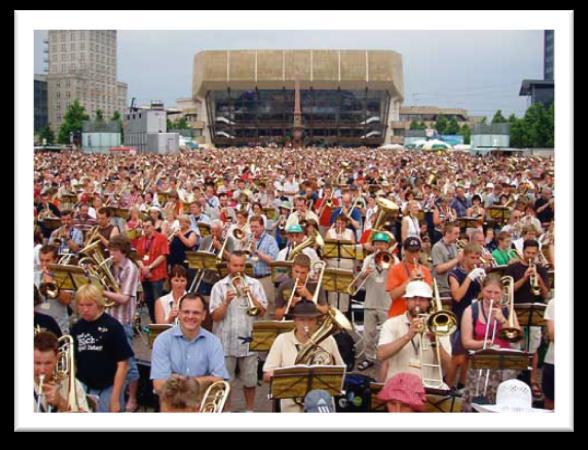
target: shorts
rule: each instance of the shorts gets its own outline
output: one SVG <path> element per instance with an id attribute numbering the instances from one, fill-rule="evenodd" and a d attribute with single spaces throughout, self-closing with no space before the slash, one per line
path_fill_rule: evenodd
<path id="1" fill-rule="evenodd" d="M 550 400 L 554 401 L 554 364 L 544 363 L 543 367 L 542 378 L 542 390 L 545 397 Z"/>
<path id="2" fill-rule="evenodd" d="M 542 327 L 534 326 L 522 328 L 525 334 L 521 342 L 521 346 L 530 353 L 532 354 L 536 353 L 541 344 L 542 340 Z M 528 350 L 527 347 L 527 339 L 529 343 Z M 526 337 L 529 332 L 529 338 Z"/>
<path id="3" fill-rule="evenodd" d="M 230 377 L 231 383 L 235 381 L 235 372 L 238 365 L 239 370 L 239 377 L 245 388 L 251 388 L 256 387 L 258 378 L 258 359 L 257 354 L 247 356 L 243 357 L 225 356 L 225 364 Z"/>
<path id="4" fill-rule="evenodd" d="M 456 330 L 451 336 L 450 341 L 451 339 L 451 355 L 454 356 L 466 355 L 467 353 L 462 344 L 461 334 L 460 330 Z"/>

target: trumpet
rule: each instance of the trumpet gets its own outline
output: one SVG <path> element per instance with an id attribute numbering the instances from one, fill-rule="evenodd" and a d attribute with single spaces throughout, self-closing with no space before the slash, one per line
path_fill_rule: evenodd
<path id="1" fill-rule="evenodd" d="M 533 294 L 533 295 L 538 296 L 541 294 L 541 288 L 539 282 L 536 265 L 533 260 L 529 259 L 529 267 L 532 268 L 532 273 L 529 280 L 531 286 L 531 290 Z"/>
<path id="2" fill-rule="evenodd" d="M 374 256 L 374 261 L 377 271 L 378 272 L 365 273 L 368 271 L 361 271 L 351 282 L 347 287 L 346 292 L 351 296 L 355 296 L 359 291 L 371 277 L 373 275 L 376 273 L 380 273 L 384 270 L 388 269 L 391 265 L 393 261 L 393 257 L 392 254 L 386 251 L 378 251 Z M 355 284 L 360 281 L 358 285 L 354 288 Z"/>
<path id="3" fill-rule="evenodd" d="M 246 297 L 248 305 L 247 314 L 250 316 L 255 316 L 259 315 L 261 311 L 255 304 L 250 294 L 249 287 L 246 283 L 245 279 L 240 273 L 236 273 L 231 280 L 231 285 L 233 288 L 237 297 Z"/>

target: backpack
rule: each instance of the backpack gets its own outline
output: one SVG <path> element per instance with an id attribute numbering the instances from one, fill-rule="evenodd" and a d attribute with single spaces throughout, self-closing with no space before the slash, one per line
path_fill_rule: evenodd
<path id="1" fill-rule="evenodd" d="M 355 373 L 349 373 L 345 375 L 344 384 L 344 388 L 345 394 L 340 396 L 335 397 L 335 402 L 336 412 L 369 412 L 371 405 L 371 396 L 370 383 L 375 381 L 375 379 L 366 375 Z"/>

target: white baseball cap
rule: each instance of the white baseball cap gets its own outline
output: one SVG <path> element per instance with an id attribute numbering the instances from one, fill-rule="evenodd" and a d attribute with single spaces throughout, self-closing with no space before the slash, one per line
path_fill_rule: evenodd
<path id="1" fill-rule="evenodd" d="M 427 298 L 432 298 L 433 296 L 432 288 L 424 281 L 412 281 L 407 284 L 406 291 L 404 298 L 422 297 Z"/>
<path id="2" fill-rule="evenodd" d="M 493 188 L 495 187 L 493 183 L 490 182 L 486 184 L 486 188 Z"/>

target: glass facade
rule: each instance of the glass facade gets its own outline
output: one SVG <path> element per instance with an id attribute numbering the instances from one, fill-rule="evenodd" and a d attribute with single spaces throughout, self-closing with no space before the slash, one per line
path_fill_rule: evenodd
<path id="1" fill-rule="evenodd" d="M 34 80 L 34 132 L 37 133 L 46 126 L 48 125 L 48 118 L 47 81 L 41 80 Z"/>
<path id="2" fill-rule="evenodd" d="M 383 90 L 347 90 L 337 89 L 325 90 L 311 89 L 301 90 L 301 105 L 305 145 L 381 145 L 384 141 L 389 110 L 390 96 L 388 92 Z M 283 144 L 290 141 L 294 116 L 294 89 L 260 90 L 233 90 L 229 88 L 225 91 L 209 91 L 206 96 L 209 123 L 212 139 L 215 145 L 251 145 L 271 143 Z"/>

